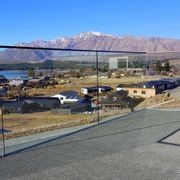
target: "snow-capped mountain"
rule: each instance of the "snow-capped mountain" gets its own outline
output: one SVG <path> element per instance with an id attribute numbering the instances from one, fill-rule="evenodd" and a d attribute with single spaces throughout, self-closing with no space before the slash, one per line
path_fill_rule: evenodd
<path id="1" fill-rule="evenodd" d="M 59 37 L 55 39 L 50 41 L 38 40 L 28 43 L 21 43 L 17 45 L 20 46 L 43 47 L 65 48 L 70 49 L 81 49 L 98 50 L 102 50 L 137 51 L 159 52 L 172 51 L 180 51 L 180 40 L 155 37 L 146 37 L 124 36 L 117 36 L 91 31 L 93 32 L 87 32 L 81 33 L 72 37 Z M 0 52 L 0 60 L 11 62 L 15 62 L 19 61 L 23 62 L 38 61 L 43 61 L 48 59 L 52 59 L 52 56 L 54 56 L 54 52 L 50 51 L 30 50 L 19 50 L 9 49 L 3 52 Z"/>

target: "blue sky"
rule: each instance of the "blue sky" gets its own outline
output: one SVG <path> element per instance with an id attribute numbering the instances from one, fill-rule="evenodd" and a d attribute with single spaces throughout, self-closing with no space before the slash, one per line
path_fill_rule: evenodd
<path id="1" fill-rule="evenodd" d="M 0 27 L 0 44 L 12 45 L 19 42 L 28 42 L 39 39 L 50 40 L 60 36 L 72 36 L 81 32 L 92 31 L 99 31 L 103 33 L 118 35 L 154 36 L 157 36 L 171 38 L 176 38 L 180 39 L 180 1 L 178 0 L 123 0 L 1 0 L 0 5 L 0 14 L 1 18 Z"/>

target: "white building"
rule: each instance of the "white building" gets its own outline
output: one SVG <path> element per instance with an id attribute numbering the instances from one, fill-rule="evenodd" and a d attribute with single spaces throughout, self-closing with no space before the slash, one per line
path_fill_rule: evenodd
<path id="1" fill-rule="evenodd" d="M 82 87 L 81 89 L 81 93 L 85 95 L 94 94 L 96 94 L 98 91 L 101 95 L 101 93 L 105 93 L 110 92 L 113 90 L 112 87 L 108 86 L 100 86 L 98 87 L 96 86 L 92 87 Z"/>
<path id="2" fill-rule="evenodd" d="M 126 62 L 126 67 L 128 70 L 128 56 L 123 56 L 125 57 L 113 57 L 109 58 L 109 69 L 118 69 L 118 65 L 120 61 L 121 63 L 124 59 Z"/>
<path id="3" fill-rule="evenodd" d="M 79 101 L 80 97 L 76 91 L 64 91 L 64 92 L 57 94 L 51 97 L 57 97 L 60 101 L 61 104 L 70 103 L 74 103 Z"/>
<path id="4" fill-rule="evenodd" d="M 18 86 L 23 84 L 24 82 L 24 80 L 20 79 L 13 79 L 15 80 L 10 80 L 9 83 L 10 86 Z"/>

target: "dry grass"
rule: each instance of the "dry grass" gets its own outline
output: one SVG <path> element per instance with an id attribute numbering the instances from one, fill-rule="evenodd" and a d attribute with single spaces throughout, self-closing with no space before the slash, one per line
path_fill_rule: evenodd
<path id="1" fill-rule="evenodd" d="M 145 99 L 142 103 L 141 103 L 135 108 L 144 108 L 158 104 L 162 103 L 166 101 L 168 101 L 174 98 L 170 97 L 166 94 L 159 94 L 155 96 L 150 98 Z"/>
<path id="2" fill-rule="evenodd" d="M 27 114 L 8 114 L 4 115 L 4 123 L 5 129 L 11 130 L 11 133 L 6 135 L 6 138 L 10 138 L 15 137 L 27 135 L 40 132 L 67 127 L 69 127 L 77 125 L 85 124 L 97 121 L 97 113 L 90 114 L 86 114 L 82 113 L 82 114 L 62 115 L 53 114 L 49 111 L 47 112 L 43 112 Z M 100 112 L 100 119 L 101 119 L 108 116 L 112 116 L 118 114 L 124 113 L 130 111 L 127 109 L 123 109 L 125 110 L 113 110 L 106 112 Z"/>
<path id="3" fill-rule="evenodd" d="M 158 107 L 159 108 L 180 108 L 180 98 L 176 98 L 175 100 L 166 104 L 164 104 Z"/>
<path id="4" fill-rule="evenodd" d="M 8 114 L 4 115 L 5 128 L 8 129 L 10 129 L 14 131 L 20 131 L 23 129 L 30 129 L 34 128 L 47 126 L 61 123 L 66 122 L 68 122 L 83 118 L 88 118 L 91 116 L 89 115 L 83 114 L 83 117 L 82 114 L 63 115 L 59 115 L 53 114 L 49 111 L 47 112 L 42 112 L 27 114 Z"/>
<path id="5" fill-rule="evenodd" d="M 68 79 L 71 83 L 64 84 L 60 85 L 50 86 L 46 88 L 33 88 L 26 91 L 26 93 L 30 95 L 37 94 L 53 95 L 63 91 L 70 90 L 74 90 L 78 92 L 80 92 L 80 91 L 82 87 L 91 86 L 95 86 L 97 85 L 96 78 L 88 78 L 80 79 L 74 78 L 70 78 Z M 154 77 L 150 79 L 145 79 L 138 77 L 123 77 L 121 78 L 99 78 L 99 85 L 108 85 L 113 87 L 114 89 L 118 84 L 122 83 L 127 84 L 144 82 L 146 81 L 153 80 L 156 78 Z M 67 79 L 64 80 L 67 81 Z"/>

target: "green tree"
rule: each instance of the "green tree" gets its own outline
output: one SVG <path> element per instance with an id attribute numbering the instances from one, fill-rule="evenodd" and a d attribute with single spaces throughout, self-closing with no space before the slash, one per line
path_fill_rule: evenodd
<path id="1" fill-rule="evenodd" d="M 160 61 L 157 61 L 155 65 L 155 70 L 159 72 L 160 72 L 164 69 L 163 68 Z"/>
<path id="2" fill-rule="evenodd" d="M 31 77 L 35 77 L 35 73 L 33 69 L 29 69 L 28 72 L 28 76 Z"/>
<path id="3" fill-rule="evenodd" d="M 169 72 L 171 67 L 169 61 L 166 61 L 164 65 L 164 66 L 163 70 L 167 72 Z"/>

